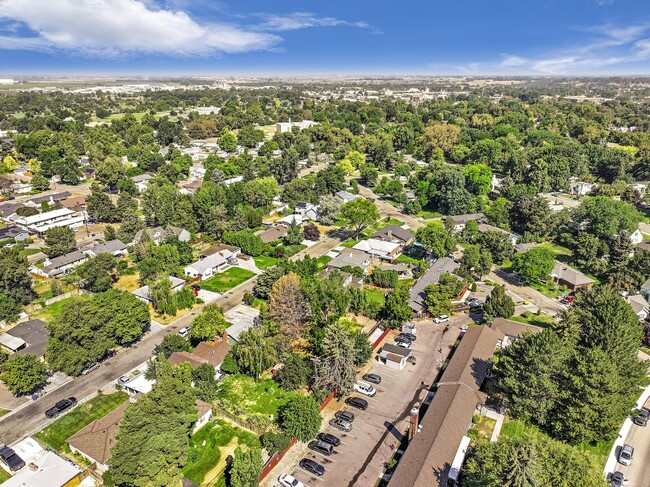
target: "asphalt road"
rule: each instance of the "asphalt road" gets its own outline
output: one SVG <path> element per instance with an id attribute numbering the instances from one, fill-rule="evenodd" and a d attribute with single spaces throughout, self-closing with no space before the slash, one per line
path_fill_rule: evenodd
<path id="1" fill-rule="evenodd" d="M 635 448 L 633 460 L 631 465 L 627 466 L 617 463 L 615 470 L 623 472 L 626 478 L 629 479 L 628 487 L 650 487 L 650 425 L 643 427 L 633 424 L 625 442 Z M 649 407 L 647 403 L 645 407 Z"/>
<path id="2" fill-rule="evenodd" d="M 416 230 L 424 226 L 424 223 L 414 217 L 402 213 L 392 205 L 384 201 L 370 189 L 359 184 L 359 194 L 364 197 L 372 197 L 381 215 L 385 217 L 388 216 L 399 219 L 407 224 L 412 230 Z"/>
<path id="3" fill-rule="evenodd" d="M 567 308 L 558 301 L 551 299 L 532 288 L 526 285 L 519 284 L 499 268 L 487 275 L 489 279 L 499 284 L 505 284 L 506 288 L 519 296 L 533 304 L 550 316 L 554 316 Z"/>
<path id="4" fill-rule="evenodd" d="M 167 335 L 177 332 L 180 328 L 190 325 L 203 308 L 198 309 L 154 333 L 147 333 L 136 345 L 118 351 L 115 357 L 104 363 L 96 370 L 87 375 L 75 378 L 54 391 L 10 414 L 0 418 L 0 442 L 10 445 L 40 430 L 50 422 L 43 413 L 59 400 L 72 396 L 80 400 L 86 398 L 148 360 L 157 344 Z M 215 302 L 227 310 L 231 309 L 242 302 L 244 294 L 252 292 L 255 282 L 254 278 L 218 298 Z M 341 238 L 329 236 L 292 257 L 296 260 L 306 256 L 317 257 L 326 253 L 341 242 Z"/>

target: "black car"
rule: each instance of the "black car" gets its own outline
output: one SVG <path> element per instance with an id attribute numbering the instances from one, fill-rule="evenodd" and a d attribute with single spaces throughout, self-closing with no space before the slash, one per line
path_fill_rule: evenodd
<path id="1" fill-rule="evenodd" d="M 59 401 L 51 408 L 45 412 L 46 417 L 53 418 L 57 416 L 63 412 L 71 408 L 77 404 L 77 401 L 75 397 L 69 397 L 69 398 Z"/>
<path id="2" fill-rule="evenodd" d="M 378 375 L 373 373 L 369 373 L 364 375 L 363 378 L 365 381 L 376 384 L 380 384 L 382 380 L 381 376 Z"/>
<path id="3" fill-rule="evenodd" d="M 314 474 L 318 476 L 322 476 L 325 472 L 324 467 L 317 462 L 310 459 L 303 458 L 299 463 L 300 468 L 304 469 L 306 471 Z"/>
<path id="4" fill-rule="evenodd" d="M 340 440 L 337 436 L 327 433 L 319 433 L 318 438 L 322 441 L 328 443 L 334 446 L 335 447 L 340 445 Z"/>
<path id="5" fill-rule="evenodd" d="M 410 343 L 414 341 L 413 339 L 412 339 L 404 333 L 400 333 L 395 339 L 395 341 L 400 342 L 406 342 Z"/>
<path id="6" fill-rule="evenodd" d="M 610 486 L 613 487 L 621 487 L 627 484 L 629 480 L 625 478 L 623 473 L 621 472 L 616 472 L 614 473 L 613 473 L 610 479 Z"/>
<path id="7" fill-rule="evenodd" d="M 25 466 L 25 462 L 16 454 L 14 450 L 2 444 L 0 447 L 0 460 L 12 471 L 16 471 L 20 469 Z"/>
<path id="8" fill-rule="evenodd" d="M 327 456 L 331 455 L 334 451 L 334 446 L 331 444 L 318 439 L 313 441 L 308 444 L 308 448 L 320 454 Z"/>
<path id="9" fill-rule="evenodd" d="M 345 400 L 348 405 L 362 410 L 366 410 L 368 406 L 368 402 L 364 399 L 357 397 L 351 397 Z"/>
<path id="10" fill-rule="evenodd" d="M 641 408 L 641 409 L 637 415 L 634 419 L 634 423 L 640 426 L 646 426 L 650 417 L 650 410 L 646 408 Z"/>
<path id="11" fill-rule="evenodd" d="M 338 411 L 334 414 L 336 418 L 343 419 L 349 422 L 353 422 L 355 417 L 354 414 L 348 411 Z"/>
<path id="12" fill-rule="evenodd" d="M 397 340 L 399 340 L 403 338 L 412 341 L 416 341 L 417 337 L 414 334 L 406 332 L 403 332 L 398 335 Z"/>

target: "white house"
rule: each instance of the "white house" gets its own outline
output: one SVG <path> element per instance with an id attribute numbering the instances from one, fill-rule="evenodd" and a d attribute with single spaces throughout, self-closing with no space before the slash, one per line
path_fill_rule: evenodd
<path id="1" fill-rule="evenodd" d="M 454 215 L 446 217 L 446 218 L 451 220 L 453 224 L 453 233 L 457 233 L 461 232 L 469 221 L 476 221 L 478 222 L 485 218 L 484 214 L 480 213 L 474 214 Z"/>
<path id="2" fill-rule="evenodd" d="M 232 178 L 224 180 L 222 183 L 223 184 L 227 187 L 231 186 L 233 184 L 238 182 L 242 182 L 244 178 L 242 177 L 244 176 L 237 176 Z"/>
<path id="3" fill-rule="evenodd" d="M 580 196 L 585 196 L 593 190 L 596 185 L 595 184 L 581 181 L 574 180 L 570 182 L 569 189 L 569 193 Z"/>
<path id="4" fill-rule="evenodd" d="M 391 261 L 397 257 L 400 253 L 401 245 L 398 243 L 389 242 L 371 238 L 369 239 L 360 241 L 351 248 L 362 251 L 378 258 Z"/>
<path id="5" fill-rule="evenodd" d="M 85 253 L 91 257 L 95 257 L 101 253 L 109 253 L 116 257 L 124 257 L 128 252 L 127 246 L 119 240 L 115 239 L 104 244 L 98 244 L 83 251 Z"/>
<path id="6" fill-rule="evenodd" d="M 14 221 L 18 226 L 28 231 L 40 234 L 52 228 L 65 226 L 75 228 L 83 225 L 86 219 L 84 211 L 75 211 L 65 208 L 64 208 L 26 217 L 18 218 Z"/>
<path id="7" fill-rule="evenodd" d="M 41 269 L 37 269 L 39 274 L 43 274 L 47 277 L 55 277 L 67 274 L 69 274 L 72 270 L 88 260 L 88 256 L 82 252 L 77 250 L 51 259 L 47 258 L 44 262 L 44 267 Z"/>
<path id="8" fill-rule="evenodd" d="M 291 132 L 295 128 L 302 130 L 319 124 L 314 121 L 309 120 L 305 120 L 300 122 L 283 122 L 277 123 L 276 128 L 276 133 L 282 133 Z"/>
<path id="9" fill-rule="evenodd" d="M 195 405 L 198 411 L 198 418 L 195 424 L 193 429 L 193 433 L 195 433 L 202 427 L 209 422 L 212 416 L 212 406 L 204 401 L 197 399 Z"/>
<path id="10" fill-rule="evenodd" d="M 133 182 L 134 182 L 136 187 L 140 193 L 144 192 L 147 189 L 149 180 L 153 179 L 153 176 L 149 174 L 141 174 L 143 175 L 133 176 L 132 178 Z"/>
<path id="11" fill-rule="evenodd" d="M 644 321 L 650 314 L 650 305 L 647 301 L 640 293 L 636 295 L 632 295 L 625 298 L 634 310 L 635 314 L 639 317 L 639 321 Z"/>
<path id="12" fill-rule="evenodd" d="M 347 191 L 342 190 L 335 193 L 335 197 L 336 196 L 343 200 L 343 203 L 347 203 L 355 199 L 361 197 L 358 195 L 350 193 Z"/>
<path id="13" fill-rule="evenodd" d="M 637 245 L 643 242 L 643 236 L 640 230 L 636 229 L 630 236 L 630 240 L 633 245 Z"/>
<path id="14" fill-rule="evenodd" d="M 236 265 L 237 261 L 236 254 L 227 249 L 224 249 L 189 265 L 184 268 L 184 274 L 193 279 L 200 277 L 202 281 L 208 279 L 216 273 L 224 270 L 230 265 Z"/>
<path id="15" fill-rule="evenodd" d="M 304 219 L 302 215 L 298 214 L 291 214 L 277 220 L 275 223 L 280 224 L 290 225 L 295 223 L 295 224 L 299 226 L 303 223 Z"/>
<path id="16" fill-rule="evenodd" d="M 294 210 L 296 214 L 305 215 L 308 211 L 312 210 L 316 210 L 318 208 L 317 205 L 315 205 L 309 202 L 297 202 L 295 206 Z"/>
<path id="17" fill-rule="evenodd" d="M 206 169 L 204 167 L 196 165 L 194 165 L 190 167 L 189 171 L 189 175 L 195 178 L 200 179 L 204 179 L 206 173 Z"/>
<path id="18" fill-rule="evenodd" d="M 146 285 L 133 291 L 132 294 L 137 298 L 147 304 L 152 304 L 153 301 L 150 289 L 148 285 Z M 172 293 L 176 292 L 185 286 L 185 280 L 178 278 L 174 276 L 169 277 L 172 287 L 171 289 Z"/>

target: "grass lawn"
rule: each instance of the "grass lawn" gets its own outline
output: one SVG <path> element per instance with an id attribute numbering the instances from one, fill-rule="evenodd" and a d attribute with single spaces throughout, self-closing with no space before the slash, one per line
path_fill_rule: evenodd
<path id="1" fill-rule="evenodd" d="M 354 238 L 352 239 L 347 240 L 340 244 L 341 247 L 347 248 L 351 248 L 359 242 Z"/>
<path id="2" fill-rule="evenodd" d="M 565 247 L 548 242 L 541 244 L 538 247 L 547 249 L 551 251 L 556 254 L 556 258 L 558 261 L 566 263 L 571 259 L 572 255 L 572 251 Z"/>
<path id="3" fill-rule="evenodd" d="M 383 306 L 385 300 L 385 296 L 383 291 L 376 290 L 372 289 L 365 289 L 367 299 L 370 303 L 370 301 L 375 302 L 382 306 Z"/>
<path id="4" fill-rule="evenodd" d="M 78 406 L 69 413 L 58 419 L 46 428 L 35 435 L 35 437 L 56 451 L 62 451 L 67 439 L 93 421 L 101 418 L 116 408 L 128 398 L 128 394 L 124 392 L 117 392 L 109 395 L 100 394 L 92 399 Z"/>
<path id="5" fill-rule="evenodd" d="M 518 316 L 514 316 L 510 318 L 511 320 L 536 326 L 538 326 L 543 328 L 550 327 L 558 323 L 555 319 L 548 315 L 542 312 L 538 315 L 529 311 L 527 311 Z"/>
<path id="6" fill-rule="evenodd" d="M 249 270 L 236 267 L 228 268 L 225 272 L 216 275 L 210 279 L 199 284 L 201 288 L 210 291 L 223 293 L 235 287 L 253 277 L 255 274 Z"/>
<path id="7" fill-rule="evenodd" d="M 278 260 L 277 258 L 265 256 L 260 256 L 256 257 L 252 257 L 256 265 L 259 269 L 264 269 L 268 267 L 270 267 L 276 264 Z"/>
<path id="8" fill-rule="evenodd" d="M 361 331 L 363 329 L 363 325 L 354 321 L 346 319 L 342 319 L 338 321 L 349 333 Z"/>
<path id="9" fill-rule="evenodd" d="M 475 440 L 490 440 L 496 424 L 496 420 L 492 418 L 485 417 L 481 417 L 481 421 L 479 423 L 472 425 L 472 427 L 469 431 L 470 436 Z"/>
<path id="10" fill-rule="evenodd" d="M 21 257 L 26 258 L 29 256 L 33 255 L 42 251 L 42 249 L 30 248 L 25 248 L 19 251 L 20 258 Z"/>
<path id="11" fill-rule="evenodd" d="M 329 256 L 324 255 L 319 257 L 316 260 L 317 266 L 319 270 L 323 270 L 327 267 L 328 263 L 332 260 Z"/>
<path id="12" fill-rule="evenodd" d="M 548 282 L 544 284 L 532 284 L 531 287 L 532 287 L 546 296 L 552 299 L 556 299 L 558 297 L 567 293 L 569 289 L 565 286 L 560 286 L 553 282 Z"/>
<path id="13" fill-rule="evenodd" d="M 414 216 L 419 217 L 425 219 L 430 219 L 443 217 L 441 213 L 427 210 L 423 210 L 418 213 Z"/>
<path id="14" fill-rule="evenodd" d="M 11 478 L 11 475 L 4 470 L 5 469 L 0 468 L 0 484 Z"/>
<path id="15" fill-rule="evenodd" d="M 276 248 L 282 248 L 284 251 L 284 256 L 288 258 L 296 254 L 307 247 L 308 246 L 301 244 L 297 244 L 299 245 L 290 245 L 286 246 L 284 245 L 280 245 Z"/>
<path id="16" fill-rule="evenodd" d="M 45 320 L 43 321 L 50 322 L 55 318 L 59 316 L 62 311 L 63 306 L 70 301 L 76 297 L 74 296 L 51 304 L 38 311 L 37 317 Z"/>
<path id="17" fill-rule="evenodd" d="M 278 408 L 296 393 L 283 391 L 273 379 L 261 379 L 256 381 L 251 377 L 244 375 L 229 375 L 223 379 L 217 398 L 217 402 L 227 413 L 239 417 L 245 421 L 270 424 L 277 414 Z"/>
<path id="18" fill-rule="evenodd" d="M 11 411 L 7 409 L 0 408 L 0 417 L 5 415 L 9 413 Z"/>
<path id="19" fill-rule="evenodd" d="M 246 445 L 260 446 L 259 438 L 254 434 L 232 425 L 224 420 L 218 419 L 207 424 L 191 437 L 187 463 L 183 469 L 183 473 L 185 477 L 200 486 L 214 485 L 225 469 L 227 456 L 232 455 L 237 446 Z"/>

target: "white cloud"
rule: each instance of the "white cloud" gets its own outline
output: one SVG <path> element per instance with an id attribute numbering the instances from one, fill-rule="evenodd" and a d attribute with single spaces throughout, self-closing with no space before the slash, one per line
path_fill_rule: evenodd
<path id="1" fill-rule="evenodd" d="M 334 27 L 345 26 L 361 28 L 371 28 L 366 22 L 351 22 L 331 17 L 317 17 L 313 14 L 305 12 L 297 12 L 286 15 L 260 14 L 255 15 L 263 20 L 259 27 L 260 29 L 272 31 L 287 31 L 315 27 Z"/>
<path id="2" fill-rule="evenodd" d="M 275 35 L 244 28 L 230 23 L 199 23 L 183 11 L 157 8 L 151 1 L 131 0 L 0 0 L 0 17 L 6 21 L 19 21 L 35 34 L 31 37 L 0 37 L 0 48 L 11 49 L 30 49 L 34 50 L 53 49 L 71 50 L 88 54 L 109 55 L 136 53 L 190 55 L 204 55 L 222 52 L 231 53 L 272 48 L 282 40 Z"/>
<path id="3" fill-rule="evenodd" d="M 519 56 L 509 55 L 505 55 L 503 59 L 500 64 L 503 66 L 522 66 L 528 63 L 528 60 Z"/>

